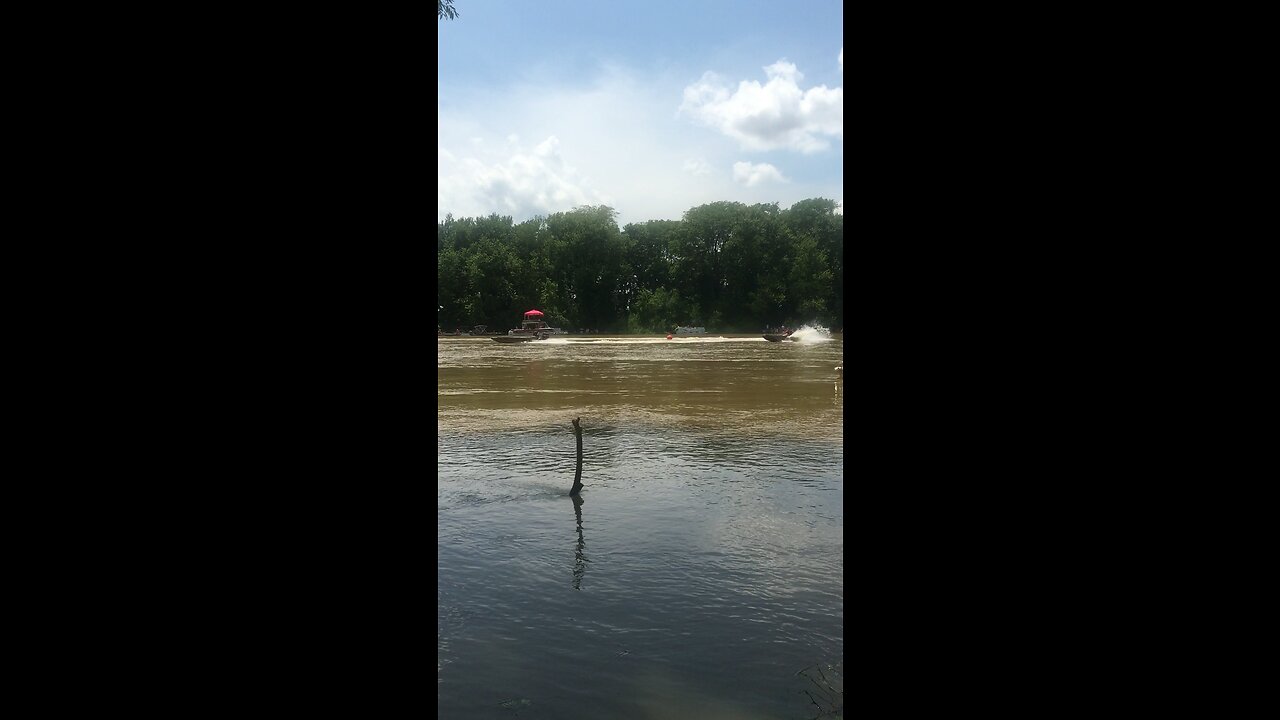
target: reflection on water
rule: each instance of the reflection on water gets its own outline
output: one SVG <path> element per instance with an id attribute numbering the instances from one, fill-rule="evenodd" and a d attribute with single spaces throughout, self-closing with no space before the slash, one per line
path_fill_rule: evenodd
<path id="1" fill-rule="evenodd" d="M 592 337 L 591 341 L 502 345 L 483 338 L 442 339 L 438 346 L 438 709 L 441 717 L 618 718 L 813 718 L 817 691 L 806 669 L 839 667 L 843 656 L 843 382 L 834 381 L 833 368 L 844 363 L 841 337 L 805 344 L 769 343 L 758 337 L 664 340 Z M 570 530 L 565 500 L 575 472 L 576 442 L 569 421 L 580 415 L 583 428 L 583 497 L 573 498 L 574 524 Z"/>
<path id="2" fill-rule="evenodd" d="M 575 552 L 575 558 L 572 587 L 576 590 L 580 590 L 582 578 L 585 574 L 587 560 L 585 556 L 585 542 L 583 536 L 581 507 L 584 500 L 578 495 L 572 495 L 571 498 L 575 511 L 578 540 Z"/>

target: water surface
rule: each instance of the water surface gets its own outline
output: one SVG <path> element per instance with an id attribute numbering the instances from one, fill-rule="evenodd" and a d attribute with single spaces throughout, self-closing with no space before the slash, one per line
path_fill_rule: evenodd
<path id="1" fill-rule="evenodd" d="M 769 343 L 757 335 L 677 339 L 579 336 L 509 346 L 483 338 L 438 338 L 438 707 L 441 718 L 810 718 L 843 705 L 843 387 L 833 368 L 843 364 L 843 339 L 802 330 L 802 342 Z M 584 455 L 582 499 L 567 497 L 575 470 L 575 417 L 582 417 Z"/>

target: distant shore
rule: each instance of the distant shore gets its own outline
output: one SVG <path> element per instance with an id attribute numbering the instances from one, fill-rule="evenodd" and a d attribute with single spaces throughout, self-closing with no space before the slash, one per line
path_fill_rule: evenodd
<path id="1" fill-rule="evenodd" d="M 552 339 L 558 338 L 565 339 L 621 338 L 665 338 L 667 333 L 568 333 L 552 336 Z M 750 332 L 722 333 L 710 332 L 698 335 L 672 335 L 672 339 L 691 339 L 713 337 L 761 337 L 765 332 Z M 505 335 L 505 333 L 492 333 L 480 335 L 465 333 L 458 335 L 449 333 L 436 336 L 440 338 L 467 339 L 487 339 L 499 335 Z M 843 331 L 831 331 L 831 337 L 843 336 Z"/>

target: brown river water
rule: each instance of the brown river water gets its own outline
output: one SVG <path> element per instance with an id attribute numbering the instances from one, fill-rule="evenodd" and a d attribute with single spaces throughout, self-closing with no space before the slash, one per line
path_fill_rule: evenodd
<path id="1" fill-rule="evenodd" d="M 438 338 L 438 709 L 441 718 L 805 718 L 843 716 L 843 385 L 834 368 L 843 365 L 843 337 L 804 327 L 797 342 L 770 343 L 758 335 L 716 335 L 668 340 L 659 336 L 562 336 L 532 343 L 500 344 L 486 338 Z M 576 445 L 571 420 L 583 419 L 582 498 L 567 497 L 574 478 Z"/>

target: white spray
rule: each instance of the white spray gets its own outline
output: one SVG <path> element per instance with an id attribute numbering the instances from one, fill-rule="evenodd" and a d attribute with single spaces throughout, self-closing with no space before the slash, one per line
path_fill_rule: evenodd
<path id="1" fill-rule="evenodd" d="M 812 325 L 806 324 L 794 331 L 787 340 L 803 344 L 812 344 L 829 342 L 833 339 L 828 328 L 820 325 Z"/>

